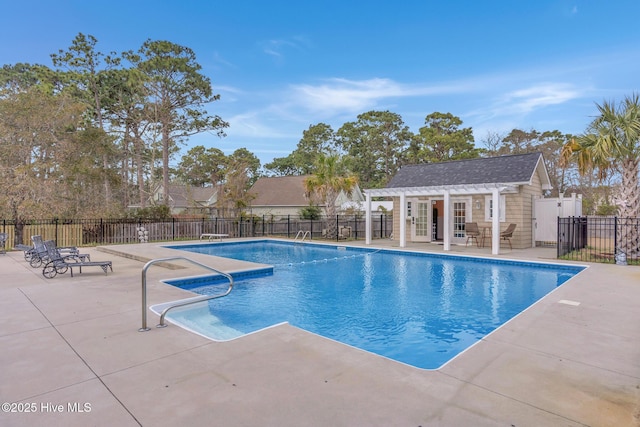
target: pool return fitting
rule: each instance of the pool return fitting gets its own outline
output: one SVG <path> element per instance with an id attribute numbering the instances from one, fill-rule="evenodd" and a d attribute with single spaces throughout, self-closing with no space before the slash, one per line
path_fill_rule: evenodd
<path id="1" fill-rule="evenodd" d="M 177 260 L 183 260 L 225 277 L 229 280 L 229 286 L 225 293 L 214 295 L 204 295 L 173 302 L 168 305 L 162 312 L 160 316 L 160 323 L 156 326 L 160 328 L 168 326 L 164 322 L 167 312 L 171 309 L 213 299 L 223 297 L 229 294 L 233 288 L 234 282 L 233 277 L 229 274 L 216 269 L 186 257 L 176 256 L 178 257 L 172 257 L 156 259 L 150 261 L 146 263 L 142 270 L 141 276 L 142 300 L 142 327 L 137 331 L 142 332 L 151 330 L 147 326 L 147 287 L 146 274 L 148 269 L 153 265 L 163 262 Z"/>

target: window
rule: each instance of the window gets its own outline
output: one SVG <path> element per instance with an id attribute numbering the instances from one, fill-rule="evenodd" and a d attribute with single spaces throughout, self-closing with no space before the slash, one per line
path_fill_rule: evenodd
<path id="1" fill-rule="evenodd" d="M 493 215 L 493 197 L 489 195 L 490 196 L 485 196 L 485 221 L 489 222 L 492 221 Z M 500 222 L 506 222 L 506 195 L 499 195 L 500 211 Z"/>

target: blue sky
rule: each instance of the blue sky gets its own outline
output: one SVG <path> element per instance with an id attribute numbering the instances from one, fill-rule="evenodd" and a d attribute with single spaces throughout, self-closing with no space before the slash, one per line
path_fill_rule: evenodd
<path id="1" fill-rule="evenodd" d="M 344 122 L 355 121 L 358 114 L 373 110 L 388 110 L 399 114 L 414 133 L 423 126 L 425 116 L 437 111 L 461 117 L 464 127 L 473 127 L 477 147 L 489 132 L 505 134 L 515 128 L 580 134 L 597 113 L 596 103 L 619 100 L 639 90 L 640 66 L 640 0 L 571 0 L 365 1 L 333 0 L 318 2 L 299 0 L 244 1 L 82 0 L 32 1 L 0 0 L 0 64 L 37 63 L 52 66 L 49 55 L 67 47 L 79 32 L 97 37 L 99 52 L 137 50 L 146 39 L 166 40 L 192 48 L 220 98 L 207 109 L 231 124 L 224 139 L 209 133 L 192 138 L 188 144 L 220 148 L 227 154 L 243 146 L 258 156 L 263 164 L 292 152 L 308 126 L 323 122 L 337 130 Z"/>

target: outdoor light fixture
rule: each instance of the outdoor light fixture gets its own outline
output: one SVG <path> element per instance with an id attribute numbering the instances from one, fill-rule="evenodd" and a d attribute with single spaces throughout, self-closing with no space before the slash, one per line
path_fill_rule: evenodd
<path id="1" fill-rule="evenodd" d="M 480 209 L 481 207 L 481 202 L 480 200 L 476 200 L 475 207 L 476 205 L 476 209 Z"/>

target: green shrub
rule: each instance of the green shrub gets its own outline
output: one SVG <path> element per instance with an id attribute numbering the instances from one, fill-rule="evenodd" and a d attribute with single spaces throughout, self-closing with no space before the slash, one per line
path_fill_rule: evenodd
<path id="1" fill-rule="evenodd" d="M 321 209 L 317 206 L 310 205 L 310 206 L 303 208 L 299 211 L 299 214 L 302 219 L 309 220 L 317 220 L 321 218 Z"/>

